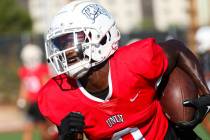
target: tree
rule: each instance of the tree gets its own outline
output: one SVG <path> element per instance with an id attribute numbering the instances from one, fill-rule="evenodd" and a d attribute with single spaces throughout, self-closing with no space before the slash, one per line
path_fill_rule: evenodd
<path id="1" fill-rule="evenodd" d="M 0 0 L 0 34 L 14 34 L 23 32 L 27 31 L 31 31 L 32 27 L 32 21 L 30 16 L 27 10 L 26 10 L 18 4 L 16 0 Z"/>

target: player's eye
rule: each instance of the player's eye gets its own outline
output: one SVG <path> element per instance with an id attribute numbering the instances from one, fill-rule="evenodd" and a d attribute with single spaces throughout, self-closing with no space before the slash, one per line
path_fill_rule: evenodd
<path id="1" fill-rule="evenodd" d="M 53 43 L 55 47 L 59 49 L 60 51 L 65 49 L 73 47 L 75 45 L 80 44 L 84 42 L 85 42 L 85 33 L 83 31 L 79 31 L 81 32 L 69 33 L 64 35 L 56 38 L 52 40 Z"/>
<path id="2" fill-rule="evenodd" d="M 53 43 L 55 47 L 59 49 L 61 51 L 68 48 L 73 47 L 74 43 L 74 40 L 73 33 L 69 33 L 69 34 L 64 35 L 56 38 L 52 40 Z"/>

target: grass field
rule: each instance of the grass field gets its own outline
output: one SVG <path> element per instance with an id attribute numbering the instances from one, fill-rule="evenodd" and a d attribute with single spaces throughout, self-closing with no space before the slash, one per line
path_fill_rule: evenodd
<path id="1" fill-rule="evenodd" d="M 195 128 L 195 132 L 203 139 L 201 140 L 210 140 L 210 134 L 209 134 L 205 131 L 201 125 L 199 125 Z"/>
<path id="2" fill-rule="evenodd" d="M 0 133 L 0 140 L 21 140 L 22 138 L 22 133 L 20 132 L 14 132 L 12 133 Z M 38 132 L 39 131 L 35 132 L 34 132 L 33 136 L 33 140 L 41 140 L 40 136 Z"/>
<path id="3" fill-rule="evenodd" d="M 21 132 L 15 132 L 13 133 L 0 133 L 0 140 L 21 140 Z M 210 140 L 210 134 L 207 134 L 205 130 L 203 129 L 201 125 L 200 125 L 195 128 L 195 132 L 203 139 L 201 140 Z M 41 140 L 40 137 L 40 136 L 38 132 L 34 132 L 34 137 L 33 137 L 34 139 L 32 140 Z"/>

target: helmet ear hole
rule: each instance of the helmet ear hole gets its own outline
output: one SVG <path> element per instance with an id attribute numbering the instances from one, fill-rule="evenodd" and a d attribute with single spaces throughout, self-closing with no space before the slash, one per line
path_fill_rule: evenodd
<path id="1" fill-rule="evenodd" d="M 89 41 L 88 37 L 87 39 L 86 37 L 85 42 L 88 43 Z"/>
<path id="2" fill-rule="evenodd" d="M 92 37 L 92 33 L 90 32 L 89 31 L 88 35 L 91 40 Z"/>
<path id="3" fill-rule="evenodd" d="M 108 33 L 109 37 L 109 41 L 111 41 L 111 35 L 110 30 Z"/>
<path id="4" fill-rule="evenodd" d="M 101 46 L 102 45 L 106 44 L 107 40 L 107 35 L 105 35 L 100 42 Z"/>

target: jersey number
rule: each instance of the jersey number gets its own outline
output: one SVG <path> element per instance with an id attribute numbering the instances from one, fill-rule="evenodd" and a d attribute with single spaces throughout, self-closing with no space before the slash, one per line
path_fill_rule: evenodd
<path id="1" fill-rule="evenodd" d="M 113 140 L 122 140 L 122 137 L 126 135 L 131 134 L 131 136 L 132 136 L 134 140 L 145 140 L 145 139 L 142 134 L 140 130 L 136 127 L 134 128 L 126 128 L 113 134 L 112 139 Z"/>

